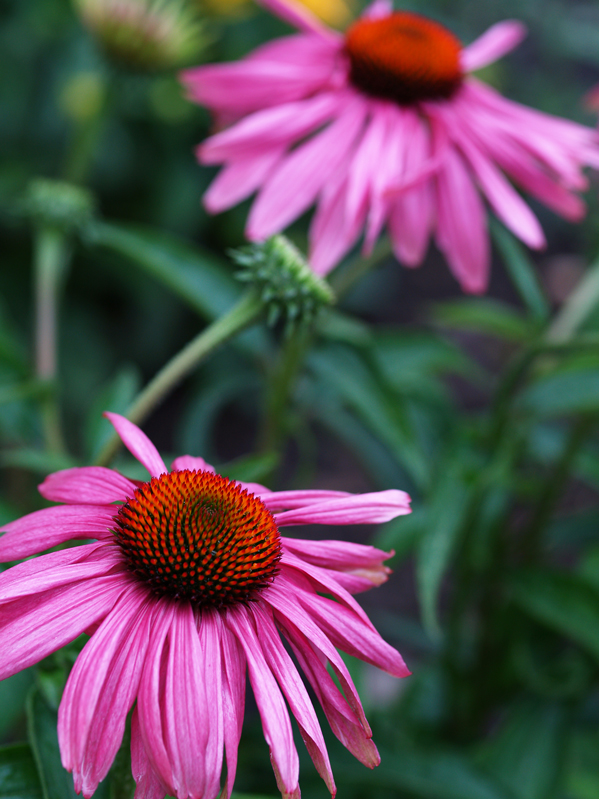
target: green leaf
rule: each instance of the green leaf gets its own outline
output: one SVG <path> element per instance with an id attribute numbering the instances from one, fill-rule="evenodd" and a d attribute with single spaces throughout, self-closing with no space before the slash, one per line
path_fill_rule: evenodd
<path id="1" fill-rule="evenodd" d="M 460 535 L 467 510 L 469 493 L 461 471 L 450 464 L 446 470 L 442 472 L 428 514 L 426 530 L 420 541 L 416 567 L 418 590 L 422 613 L 423 625 L 431 637 L 438 638 L 440 634 L 436 605 L 441 582 L 460 540 Z"/>
<path id="2" fill-rule="evenodd" d="M 385 387 L 363 359 L 356 352 L 344 347 L 330 347 L 310 354 L 308 362 L 309 367 L 329 389 L 333 389 L 342 401 L 358 415 L 371 432 L 389 447 L 400 464 L 418 485 L 426 484 L 429 478 L 429 467 L 414 432 L 414 426 L 402 398 Z"/>
<path id="3" fill-rule="evenodd" d="M 125 366 L 118 371 L 105 386 L 101 387 L 93 402 L 87 419 L 86 430 L 86 438 L 88 455 L 93 462 L 113 433 L 112 425 L 108 424 L 102 415 L 105 410 L 125 415 L 140 389 L 141 383 L 141 377 L 138 370 L 132 366 Z"/>
<path id="4" fill-rule="evenodd" d="M 433 320 L 443 326 L 465 330 L 471 330 L 509 341 L 520 342 L 529 339 L 536 331 L 537 326 L 533 325 L 512 307 L 504 303 L 486 298 L 473 298 L 471 299 L 462 299 L 437 305 L 433 310 Z"/>
<path id="5" fill-rule="evenodd" d="M 274 451 L 262 454 L 253 454 L 241 457 L 220 466 L 217 470 L 219 474 L 226 476 L 233 480 L 247 482 L 259 482 L 271 473 L 276 468 L 278 461 L 278 455 Z"/>
<path id="6" fill-rule="evenodd" d="M 31 746 L 41 779 L 43 794 L 44 799 L 78 799 L 74 789 L 72 776 L 62 767 L 57 734 L 57 713 L 48 705 L 38 688 L 34 688 L 30 693 L 27 701 L 28 731 Z"/>
<path id="7" fill-rule="evenodd" d="M 540 321 L 545 321 L 549 318 L 550 312 L 549 305 L 540 285 L 535 268 L 521 244 L 499 223 L 491 217 L 490 222 L 490 231 L 494 241 L 502 256 L 506 268 L 514 286 L 518 292 L 522 300 L 534 318 Z"/>
<path id="8" fill-rule="evenodd" d="M 8 678 L 0 681 L 0 707 L 2 711 L 0 715 L 0 738 L 4 738 L 25 710 L 25 702 L 33 680 L 33 675 L 31 669 L 29 669 L 19 672 Z"/>
<path id="9" fill-rule="evenodd" d="M 554 796 L 567 752 L 565 737 L 565 718 L 564 707 L 557 703 L 550 703 L 531 698 L 523 701 L 512 707 L 500 729 L 493 739 L 482 746 L 478 758 L 478 764 L 518 799 L 547 799 Z"/>
<path id="10" fill-rule="evenodd" d="M 4 747 L 0 747 L 0 798 L 5 799 L 45 799 L 37 771 L 35 761 L 30 746 L 26 744 L 18 744 Z"/>
<path id="11" fill-rule="evenodd" d="M 6 451 L 0 455 L 0 465 L 5 466 L 12 466 L 25 469 L 35 473 L 45 475 L 52 472 L 74 467 L 79 465 L 76 460 L 67 455 L 22 448 L 24 449 L 15 449 Z"/>
<path id="12" fill-rule="evenodd" d="M 426 799 L 513 799 L 513 795 L 480 771 L 464 757 L 457 753 L 436 749 L 429 751 L 406 747 L 406 749 L 392 752 L 381 751 L 381 765 L 369 777 L 369 784 L 373 783 L 381 788 L 393 787 L 401 791 L 407 791 L 412 795 Z"/>
<path id="13" fill-rule="evenodd" d="M 520 410 L 543 417 L 561 416 L 575 413 L 599 411 L 599 369 L 593 366 L 587 368 L 569 369 L 552 374 L 537 381 L 523 391 L 517 402 L 517 406 Z"/>
<path id="14" fill-rule="evenodd" d="M 515 573 L 510 580 L 513 600 L 523 610 L 538 621 L 573 640 L 587 650 L 599 661 L 599 589 L 575 574 L 537 569 L 529 569 Z"/>
<path id="15" fill-rule="evenodd" d="M 225 313 L 239 298 L 241 290 L 233 278 L 228 263 L 207 251 L 169 235 L 152 229 L 100 222 L 94 222 L 87 230 L 89 243 L 108 249 L 133 261 L 147 273 L 152 275 L 198 312 L 204 318 L 211 320 Z"/>

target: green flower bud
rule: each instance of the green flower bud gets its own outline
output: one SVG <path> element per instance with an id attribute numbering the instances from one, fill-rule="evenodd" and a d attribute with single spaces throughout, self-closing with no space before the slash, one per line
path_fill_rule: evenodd
<path id="1" fill-rule="evenodd" d="M 322 306 L 332 304 L 335 299 L 333 292 L 328 283 L 314 273 L 298 249 L 282 235 L 277 235 L 261 243 L 254 243 L 230 252 L 231 257 L 242 269 L 235 275 L 240 281 L 253 284 L 267 309 L 267 323 L 273 325 L 282 317 L 290 327 L 297 322 L 310 322 Z"/>
<path id="2" fill-rule="evenodd" d="M 203 26 L 195 11 L 182 0 L 72 0 L 84 24 L 94 35 L 110 59 L 133 70 L 144 71 L 168 70 L 189 62 L 197 57 L 205 42 Z"/>
<path id="3" fill-rule="evenodd" d="M 93 195 L 87 190 L 75 185 L 61 181 L 40 178 L 31 181 L 21 204 L 21 212 L 38 222 L 67 231 L 82 229 L 93 217 L 96 205 Z"/>

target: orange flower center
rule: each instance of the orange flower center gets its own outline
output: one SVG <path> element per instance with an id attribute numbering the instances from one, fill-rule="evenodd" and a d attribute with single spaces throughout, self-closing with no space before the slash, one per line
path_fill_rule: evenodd
<path id="1" fill-rule="evenodd" d="M 448 30 L 436 22 L 411 12 L 395 12 L 383 18 L 363 18 L 354 23 L 347 32 L 345 46 L 350 62 L 350 80 L 356 87 L 373 96 L 391 100 L 401 104 L 410 104 L 420 100 L 448 98 L 461 83 L 462 75 L 459 58 L 461 49 L 460 41 Z"/>
<path id="2" fill-rule="evenodd" d="M 130 569 L 157 594 L 190 600 L 200 606 L 224 607 L 254 599 L 257 593 L 271 582 L 276 573 L 281 553 L 280 536 L 273 516 L 259 499 L 227 478 L 207 472 L 184 470 L 165 474 L 142 485 L 121 508 L 115 518 L 115 535 Z"/>

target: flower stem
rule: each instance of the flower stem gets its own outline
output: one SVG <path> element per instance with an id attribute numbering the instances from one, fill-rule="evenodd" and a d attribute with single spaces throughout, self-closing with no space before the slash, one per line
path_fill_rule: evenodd
<path id="1" fill-rule="evenodd" d="M 195 367 L 220 345 L 256 320 L 262 312 L 263 304 L 257 294 L 249 290 L 229 312 L 212 323 L 190 342 L 153 378 L 128 409 L 126 418 L 139 425 L 174 387 L 180 383 Z M 120 439 L 115 434 L 109 440 L 97 459 L 97 465 L 106 465 L 111 461 L 120 444 Z"/>
<path id="2" fill-rule="evenodd" d="M 364 275 L 372 269 L 382 260 L 392 254 L 392 249 L 390 241 L 386 238 L 382 238 L 378 243 L 371 254 L 366 258 L 358 256 L 351 260 L 348 264 L 332 273 L 328 281 L 336 296 L 339 298 L 349 291 L 354 284 Z"/>
<path id="3" fill-rule="evenodd" d="M 267 391 L 265 412 L 262 421 L 262 426 L 258 436 L 258 450 L 263 453 L 272 452 L 277 452 L 283 439 L 285 424 L 285 411 L 292 388 L 293 383 L 304 361 L 305 355 L 312 338 L 312 332 L 310 327 L 306 325 L 300 325 L 295 327 L 293 331 L 284 342 L 280 358 L 271 374 L 271 379 Z"/>
<path id="4" fill-rule="evenodd" d="M 63 231 L 56 227 L 41 223 L 36 232 L 34 252 L 36 323 L 35 343 L 36 373 L 38 379 L 51 385 L 53 390 L 45 396 L 42 406 L 42 414 L 44 434 L 47 449 L 54 452 L 64 452 L 64 446 L 61 430 L 56 386 L 57 370 L 57 310 L 61 286 L 70 260 L 70 245 Z"/>

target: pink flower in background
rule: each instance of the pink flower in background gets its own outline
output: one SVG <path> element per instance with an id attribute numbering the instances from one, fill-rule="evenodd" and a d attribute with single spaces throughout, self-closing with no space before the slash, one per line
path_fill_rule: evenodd
<path id="1" fill-rule="evenodd" d="M 222 799 L 231 796 L 243 719 L 247 668 L 279 788 L 284 797 L 299 797 L 298 764 L 286 699 L 316 767 L 332 794 L 336 790 L 324 741 L 310 697 L 280 636 L 286 639 L 320 703 L 335 735 L 364 764 L 373 768 L 380 760 L 357 693 L 337 647 L 400 678 L 409 673 L 399 653 L 382 640 L 352 595 L 385 581 L 389 570 L 381 564 L 390 555 L 372 547 L 338 541 L 311 541 L 281 537 L 278 528 L 302 524 L 349 524 L 380 523 L 409 512 L 409 496 L 397 489 L 361 495 L 319 490 L 272 492 L 257 484 L 236 483 L 218 475 L 201 457 L 177 457 L 169 473 L 153 444 L 135 425 L 117 414 L 107 414 L 125 444 L 152 476 L 149 482 L 135 483 L 115 471 L 100 467 L 75 468 L 50 475 L 39 488 L 44 498 L 65 504 L 38 511 L 5 526 L 0 543 L 0 561 L 23 558 L 74 539 L 97 539 L 94 543 L 63 549 L 23 562 L 0 575 L 0 680 L 32 665 L 85 632 L 91 636 L 72 668 L 59 710 L 59 738 L 63 765 L 73 773 L 76 790 L 89 798 L 108 771 L 121 743 L 127 715 L 132 707 L 132 767 L 137 786 L 135 799 L 161 799 L 168 793 L 180 799 L 214 799 L 218 793 L 224 752 L 228 772 Z M 340 692 L 326 665 L 331 667 L 344 691 Z"/>
<path id="2" fill-rule="evenodd" d="M 262 240 L 281 230 L 316 203 L 310 230 L 310 264 L 319 275 L 328 273 L 364 233 L 364 249 L 367 254 L 386 225 L 398 260 L 411 267 L 422 262 L 432 235 L 465 292 L 483 292 L 488 284 L 490 258 L 485 199 L 502 222 L 529 247 L 542 248 L 546 243 L 538 220 L 507 178 L 569 221 L 579 221 L 586 211 L 577 193 L 588 188 L 581 166 L 599 166 L 599 143 L 595 130 L 512 103 L 468 73 L 490 64 L 515 47 L 526 33 L 523 25 L 513 20 L 497 24 L 466 48 L 440 24 L 411 12 L 394 12 L 385 0 L 379 0 L 343 35 L 328 29 L 292 0 L 261 0 L 265 6 L 302 32 L 263 45 L 240 62 L 191 68 L 181 75 L 190 99 L 212 109 L 220 126 L 231 125 L 202 143 L 196 152 L 201 163 L 225 165 L 205 195 L 206 209 L 216 214 L 257 192 L 245 231 L 250 240 Z"/>

